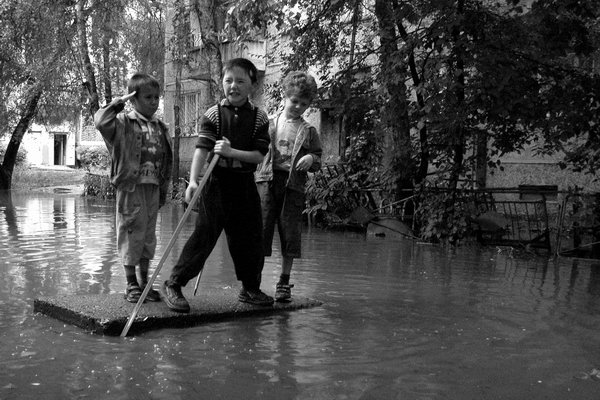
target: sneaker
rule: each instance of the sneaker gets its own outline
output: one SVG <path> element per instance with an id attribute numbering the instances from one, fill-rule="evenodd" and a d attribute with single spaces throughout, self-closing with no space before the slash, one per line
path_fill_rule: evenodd
<path id="1" fill-rule="evenodd" d="M 247 289 L 243 287 L 241 288 L 238 298 L 239 301 L 256 305 L 267 306 L 274 304 L 274 299 L 264 293 L 259 289 Z"/>
<path id="2" fill-rule="evenodd" d="M 139 300 L 142 293 L 142 291 L 140 287 L 137 283 L 128 283 L 126 289 L 124 296 L 125 299 L 129 302 L 133 303 L 137 303 Z"/>
<path id="3" fill-rule="evenodd" d="M 275 297 L 275 301 L 280 302 L 291 302 L 291 288 L 295 285 L 291 284 L 284 284 L 278 283 L 276 286 Z"/>
<path id="4" fill-rule="evenodd" d="M 170 285 L 168 281 L 164 281 L 162 288 L 164 300 L 168 307 L 172 310 L 178 312 L 186 313 L 190 311 L 190 307 L 189 304 L 183 295 L 181 290 L 181 286 L 177 285 Z"/>
<path id="5" fill-rule="evenodd" d="M 159 292 L 156 290 L 152 288 L 148 291 L 145 300 L 151 302 L 159 302 L 161 301 L 161 297 Z M 145 290 L 145 285 L 141 287 L 142 291 Z"/>

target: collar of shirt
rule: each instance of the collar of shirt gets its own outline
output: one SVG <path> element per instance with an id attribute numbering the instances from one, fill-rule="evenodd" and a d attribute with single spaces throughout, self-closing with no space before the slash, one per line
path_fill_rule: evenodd
<path id="1" fill-rule="evenodd" d="M 158 120 L 153 114 L 152 118 L 149 119 L 144 116 L 136 110 L 132 110 L 134 111 L 131 111 L 130 116 L 132 118 L 138 119 L 147 123 L 150 122 L 158 122 Z"/>
<path id="2" fill-rule="evenodd" d="M 253 109 L 253 105 L 252 104 L 248 99 L 243 105 L 238 107 L 239 108 L 246 108 L 251 110 Z M 221 102 L 221 106 L 228 107 L 237 107 L 233 105 L 226 99 L 223 99 Z"/>

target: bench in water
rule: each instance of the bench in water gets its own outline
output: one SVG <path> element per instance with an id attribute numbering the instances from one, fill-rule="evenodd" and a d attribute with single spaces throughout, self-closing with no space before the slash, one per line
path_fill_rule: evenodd
<path id="1" fill-rule="evenodd" d="M 186 295 L 192 310 L 188 313 L 179 313 L 170 310 L 164 302 L 146 302 L 140 309 L 129 331 L 130 334 L 140 333 L 161 328 L 177 328 L 190 327 L 212 322 L 230 320 L 243 317 L 271 315 L 275 313 L 320 306 L 321 302 L 316 300 L 297 296 L 293 296 L 292 301 L 288 303 L 276 303 L 272 306 L 258 306 L 239 302 L 237 296 L 239 291 L 234 288 L 210 289 L 203 290 L 196 296 Z M 93 333 L 114 336 L 120 335 L 136 305 L 124 300 L 122 293 L 95 295 L 67 295 L 39 298 L 34 300 L 34 311 L 76 326 Z"/>

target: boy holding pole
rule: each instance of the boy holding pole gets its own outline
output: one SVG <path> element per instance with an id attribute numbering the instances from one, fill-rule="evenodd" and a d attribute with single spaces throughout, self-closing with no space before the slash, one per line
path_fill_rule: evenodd
<path id="1" fill-rule="evenodd" d="M 195 229 L 187 241 L 169 278 L 162 285 L 165 302 L 170 309 L 179 312 L 190 312 L 190 306 L 180 289 L 201 272 L 222 231 L 226 234 L 229 249 L 234 265 L 237 278 L 242 284 L 238 297 L 239 301 L 260 305 L 273 305 L 273 298 L 260 291 L 261 276 L 264 259 L 262 248 L 262 224 L 260 202 L 253 176 L 257 164 L 261 162 L 269 147 L 268 118 L 265 112 L 250 103 L 249 97 L 258 86 L 258 71 L 252 62 L 242 57 L 224 62 L 222 83 L 225 99 L 207 110 L 202 118 L 198 140 L 192 162 L 190 174 L 190 182 L 185 194 L 185 199 L 189 203 L 198 186 L 197 180 L 211 152 L 220 157 L 206 184 L 201 190 Z"/>

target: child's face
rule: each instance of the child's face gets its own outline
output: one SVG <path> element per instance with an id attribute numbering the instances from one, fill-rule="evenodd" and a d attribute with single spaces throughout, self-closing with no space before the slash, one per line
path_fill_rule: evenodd
<path id="1" fill-rule="evenodd" d="M 311 104 L 311 99 L 299 96 L 295 94 L 291 94 L 286 96 L 284 110 L 285 117 L 288 119 L 296 119 L 302 116 L 302 115 Z"/>
<path id="2" fill-rule="evenodd" d="M 139 89 L 136 94 L 131 100 L 136 111 L 137 111 L 145 117 L 147 118 L 151 118 L 157 110 L 159 105 L 159 92 L 158 88 L 154 88 L 150 86 L 144 86 Z"/>
<path id="3" fill-rule="evenodd" d="M 255 89 L 255 85 L 252 81 L 247 71 L 239 67 L 235 67 L 225 72 L 222 83 L 225 96 L 230 103 L 235 106 L 240 106 L 246 103 L 249 96 Z"/>

